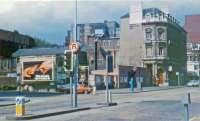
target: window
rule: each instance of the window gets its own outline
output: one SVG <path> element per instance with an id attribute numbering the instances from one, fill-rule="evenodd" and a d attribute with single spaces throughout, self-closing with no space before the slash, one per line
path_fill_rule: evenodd
<path id="1" fill-rule="evenodd" d="M 150 28 L 146 28 L 148 29 L 145 29 L 146 38 L 147 40 L 151 40 L 152 38 L 152 29 Z"/>
<path id="2" fill-rule="evenodd" d="M 149 13 L 148 12 L 145 16 L 147 22 L 149 22 L 151 19 L 151 14 Z"/>
<path id="3" fill-rule="evenodd" d="M 194 70 L 197 70 L 198 69 L 198 65 L 195 65 L 194 68 Z"/>
<path id="4" fill-rule="evenodd" d="M 190 61 L 193 61 L 193 59 L 191 55 L 190 57 Z"/>
<path id="5" fill-rule="evenodd" d="M 146 56 L 148 57 L 152 56 L 152 47 L 147 47 L 146 50 Z"/>
<path id="6" fill-rule="evenodd" d="M 165 40 L 165 30 L 162 28 L 158 28 L 158 40 Z"/>
<path id="7" fill-rule="evenodd" d="M 160 47 L 159 50 L 159 55 L 164 55 L 164 51 L 163 48 Z"/>

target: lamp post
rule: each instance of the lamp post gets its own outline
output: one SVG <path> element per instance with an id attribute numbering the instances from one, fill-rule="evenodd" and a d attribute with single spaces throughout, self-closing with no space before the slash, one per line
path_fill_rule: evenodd
<path id="1" fill-rule="evenodd" d="M 97 46 L 98 42 L 98 38 L 95 38 L 95 39 L 94 43 L 95 41 L 94 45 L 95 43 L 94 54 L 94 69 L 97 70 L 98 69 L 97 60 L 97 48 L 98 44 Z"/>
<path id="2" fill-rule="evenodd" d="M 173 70 L 171 65 L 169 66 L 168 67 L 167 78 L 168 84 L 169 86 L 169 81 L 170 77 L 169 79 L 169 73 L 173 71 L 171 70 Z"/>
<path id="3" fill-rule="evenodd" d="M 180 83 L 179 72 L 176 72 L 176 74 L 178 81 L 178 86 L 180 86 Z"/>
<path id="4" fill-rule="evenodd" d="M 72 53 L 73 68 L 73 75 L 72 80 L 73 78 L 73 84 L 72 89 L 73 87 L 72 91 L 73 89 L 72 93 L 73 91 L 73 103 L 72 107 L 75 108 L 77 107 L 77 88 L 78 78 L 79 80 L 78 75 L 79 77 L 78 73 L 78 69 L 79 65 L 78 60 L 78 54 L 74 54 L 74 56 Z M 77 0 L 75 2 L 75 18 L 74 31 L 75 35 L 74 33 L 74 42 L 77 42 Z"/>

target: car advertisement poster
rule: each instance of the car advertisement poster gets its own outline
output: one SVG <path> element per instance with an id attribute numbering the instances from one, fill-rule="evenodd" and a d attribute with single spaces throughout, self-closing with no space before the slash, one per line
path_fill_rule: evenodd
<path id="1" fill-rule="evenodd" d="M 52 74 L 53 65 L 53 61 L 51 60 L 46 60 L 44 61 L 35 61 L 27 62 L 23 62 L 23 74 L 22 76 L 24 81 L 32 81 L 30 80 L 35 81 L 52 81 L 52 77 L 53 73 Z"/>

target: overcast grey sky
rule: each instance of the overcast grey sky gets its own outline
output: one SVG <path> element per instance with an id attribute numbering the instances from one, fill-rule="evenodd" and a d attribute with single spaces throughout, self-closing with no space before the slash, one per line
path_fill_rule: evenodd
<path id="1" fill-rule="evenodd" d="M 75 0 L 0 0 L 0 29 L 4 29 L 14 31 L 12 30 L 17 30 L 21 33 L 44 39 L 52 43 L 63 44 L 65 36 L 70 25 L 74 23 L 74 18 Z M 78 22 L 81 23 L 98 22 L 102 22 L 105 20 L 114 20 L 118 22 L 120 21 L 120 16 L 128 12 L 131 4 L 133 4 L 134 0 L 78 0 Z M 194 14 L 200 14 L 200 0 L 142 0 L 143 7 L 146 7 L 169 8 L 170 13 L 174 16 L 180 21 L 183 26 L 184 22 L 184 16 Z"/>

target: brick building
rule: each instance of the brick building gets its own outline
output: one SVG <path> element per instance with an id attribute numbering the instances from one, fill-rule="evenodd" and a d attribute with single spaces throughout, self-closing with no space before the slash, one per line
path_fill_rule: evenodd
<path id="1" fill-rule="evenodd" d="M 188 41 L 194 43 L 200 43 L 200 15 L 187 15 L 185 18 L 185 23 L 184 28 L 188 34 Z"/>

